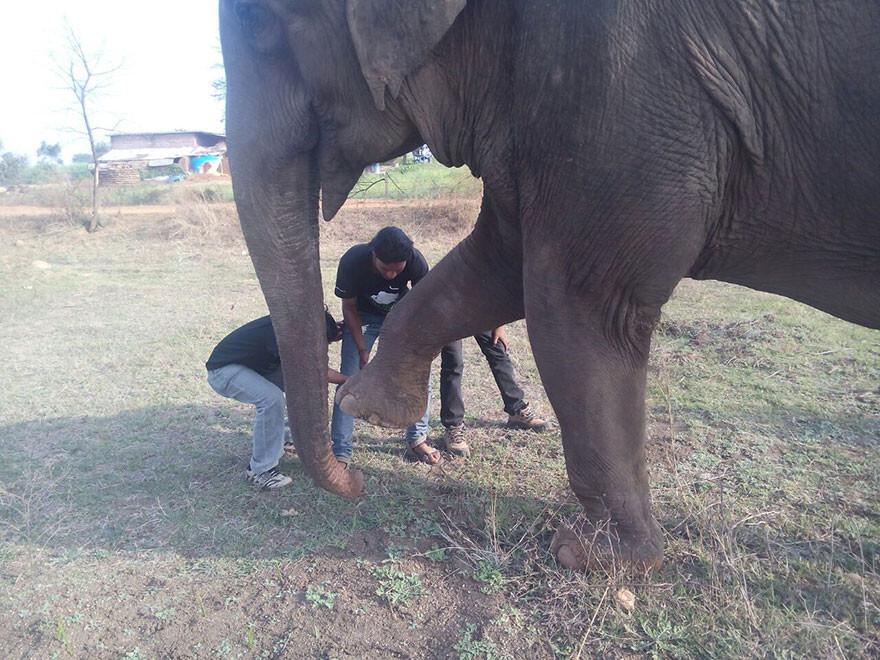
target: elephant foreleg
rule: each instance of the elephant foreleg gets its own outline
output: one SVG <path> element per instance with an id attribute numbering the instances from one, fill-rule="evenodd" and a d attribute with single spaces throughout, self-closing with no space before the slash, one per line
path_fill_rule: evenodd
<path id="1" fill-rule="evenodd" d="M 650 338 L 660 308 L 644 309 L 622 295 L 587 297 L 553 285 L 554 277 L 526 279 L 526 314 L 531 344 L 546 392 L 560 423 L 569 483 L 584 508 L 587 522 L 576 527 L 565 527 L 557 532 L 551 548 L 560 563 L 571 569 L 592 569 L 606 564 L 616 556 L 634 565 L 655 568 L 662 562 L 662 534 L 652 514 L 645 454 L 645 387 Z"/>
<path id="2" fill-rule="evenodd" d="M 485 201 L 474 231 L 455 248 L 395 306 L 383 325 L 378 349 L 372 361 L 338 391 L 336 400 L 345 412 L 383 426 L 405 427 L 423 415 L 426 405 L 427 383 L 431 362 L 444 346 L 452 341 L 488 330 L 523 317 L 521 239 L 517 229 L 501 223 Z"/>

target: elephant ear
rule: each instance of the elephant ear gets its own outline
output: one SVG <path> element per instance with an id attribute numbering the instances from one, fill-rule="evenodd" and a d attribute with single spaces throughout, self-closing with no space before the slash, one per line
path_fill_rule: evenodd
<path id="1" fill-rule="evenodd" d="M 466 4 L 468 0 L 347 0 L 347 20 L 362 71 L 378 108 L 382 111 L 385 106 L 384 95 L 386 87 L 393 97 L 397 95 L 404 78 L 421 64 L 427 54 L 442 38 Z"/>

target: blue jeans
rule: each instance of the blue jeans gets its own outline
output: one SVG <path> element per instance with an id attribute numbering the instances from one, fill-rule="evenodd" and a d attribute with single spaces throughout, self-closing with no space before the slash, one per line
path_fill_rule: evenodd
<path id="1" fill-rule="evenodd" d="M 350 458 L 352 451 L 352 440 L 354 424 L 353 417 L 344 412 L 334 403 L 331 425 L 331 437 L 334 456 Z M 360 363 L 358 349 L 346 325 L 343 330 L 340 373 L 350 376 L 360 371 Z M 360 313 L 361 323 L 366 348 L 369 352 L 379 334 L 385 317 L 377 314 Z M 418 439 L 427 436 L 431 396 L 429 387 L 428 394 L 428 406 L 423 417 L 406 430 L 406 441 L 410 446 Z"/>
<path id="2" fill-rule="evenodd" d="M 282 455 L 285 432 L 286 410 L 285 397 L 281 388 L 266 377 L 240 364 L 231 364 L 208 372 L 208 382 L 218 394 L 244 403 L 255 404 L 257 409 L 253 430 L 253 452 L 249 469 L 258 474 L 277 466 Z"/>

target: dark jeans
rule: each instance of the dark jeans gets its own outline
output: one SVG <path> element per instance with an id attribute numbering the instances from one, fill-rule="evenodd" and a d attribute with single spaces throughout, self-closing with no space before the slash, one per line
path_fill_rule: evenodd
<path id="1" fill-rule="evenodd" d="M 462 424 L 464 416 L 464 404 L 461 393 L 461 378 L 463 370 L 462 345 L 460 340 L 443 347 L 441 354 L 440 392 L 441 396 L 441 422 L 445 427 Z M 502 344 L 493 345 L 492 332 L 488 331 L 474 336 L 489 365 L 504 403 L 504 410 L 509 414 L 516 414 L 526 406 L 523 392 L 515 381 L 512 364 L 508 353 Z"/>

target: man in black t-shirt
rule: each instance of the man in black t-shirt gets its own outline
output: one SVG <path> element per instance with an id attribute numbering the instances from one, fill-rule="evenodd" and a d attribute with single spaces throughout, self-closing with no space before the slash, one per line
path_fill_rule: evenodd
<path id="1" fill-rule="evenodd" d="M 474 338 L 487 361 L 504 403 L 504 410 L 508 415 L 508 425 L 513 428 L 539 430 L 546 428 L 546 422 L 536 416 L 524 398 L 524 393 L 515 380 L 514 370 L 508 351 L 508 343 L 503 325 L 493 330 L 475 334 Z M 465 437 L 464 416 L 465 412 L 461 389 L 463 366 L 462 341 L 458 340 L 447 345 L 441 351 L 440 391 L 441 399 L 440 420 L 445 429 L 443 442 L 448 452 L 461 456 L 469 456 L 469 448 Z"/>
<path id="2" fill-rule="evenodd" d="M 284 383 L 277 342 L 270 317 L 265 316 L 248 323 L 233 331 L 217 345 L 206 363 L 209 384 L 218 394 L 257 406 L 257 414 L 254 422 L 253 449 L 247 472 L 248 481 L 261 488 L 274 489 L 291 484 L 291 478 L 280 473 L 277 466 L 284 450 L 286 410 L 284 392 Z M 329 312 L 325 312 L 328 343 L 341 339 L 341 329 Z M 346 377 L 328 367 L 328 382 L 338 384 L 345 382 Z"/>
<path id="3" fill-rule="evenodd" d="M 414 247 L 411 239 L 398 227 L 385 227 L 367 244 L 355 245 L 344 254 L 338 265 L 335 293 L 342 301 L 344 324 L 342 343 L 340 373 L 350 377 L 368 363 L 371 348 L 380 331 L 386 315 L 408 290 L 427 274 L 428 266 L 424 256 Z M 406 430 L 407 456 L 432 465 L 440 462 L 440 453 L 427 444 L 428 414 L 426 409 L 424 417 Z M 352 452 L 353 418 L 334 405 L 331 426 L 333 451 L 339 461 L 348 464 Z"/>
<path id="4" fill-rule="evenodd" d="M 426 260 L 420 251 L 413 247 L 412 242 L 403 231 L 395 227 L 385 227 L 367 244 L 358 244 L 349 249 L 342 257 L 338 265 L 335 294 L 343 300 L 343 315 L 348 306 L 362 316 L 380 316 L 384 318 L 394 305 L 409 289 L 409 284 L 416 285 L 427 273 L 429 268 Z M 378 254 L 395 261 L 384 261 Z M 362 359 L 359 366 L 364 366 L 367 361 Z"/>

